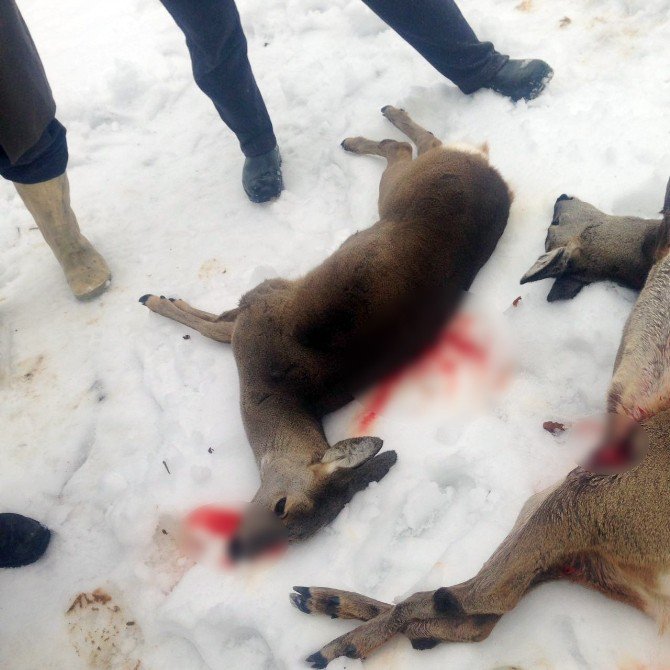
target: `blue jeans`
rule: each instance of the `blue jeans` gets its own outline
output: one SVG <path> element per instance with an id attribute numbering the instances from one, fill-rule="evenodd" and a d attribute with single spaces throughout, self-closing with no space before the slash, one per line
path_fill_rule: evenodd
<path id="1" fill-rule="evenodd" d="M 37 143 L 12 163 L 0 145 L 0 176 L 17 183 L 28 184 L 33 184 L 46 181 L 62 175 L 66 169 L 68 161 L 68 150 L 66 138 L 66 129 L 57 119 L 53 119 L 47 126 Z"/>
<path id="2" fill-rule="evenodd" d="M 247 43 L 234 0 L 160 0 L 184 33 L 191 58 L 194 77 L 197 84 L 211 100 L 222 119 L 238 138 L 243 153 L 250 157 L 266 153 L 277 145 L 270 118 L 255 80 L 247 55 Z"/>

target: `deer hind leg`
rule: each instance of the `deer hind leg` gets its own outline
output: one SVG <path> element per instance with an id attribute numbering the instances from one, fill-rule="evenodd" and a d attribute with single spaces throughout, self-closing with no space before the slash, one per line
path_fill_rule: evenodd
<path id="1" fill-rule="evenodd" d="M 190 304 L 181 299 L 169 298 L 170 302 L 184 312 L 198 318 L 215 323 L 229 321 L 235 321 L 240 311 L 240 307 L 229 310 L 217 315 L 192 307 Z"/>
<path id="2" fill-rule="evenodd" d="M 306 587 L 296 586 L 290 597 L 292 604 L 297 608 L 307 614 L 326 614 L 332 618 L 355 619 L 363 621 L 367 621 L 393 609 L 393 605 L 381 602 L 354 592 L 318 587 Z"/>
<path id="3" fill-rule="evenodd" d="M 540 582 L 565 576 L 564 567 L 574 562 L 574 556 L 584 552 L 585 548 L 579 544 L 580 528 L 570 528 L 569 517 L 558 509 L 562 498 L 570 492 L 563 491 L 557 496 L 557 489 L 553 488 L 531 498 L 523 509 L 513 530 L 475 577 L 464 583 L 432 592 L 416 594 L 389 610 L 382 613 L 326 646 L 309 659 L 319 667 L 339 656 L 364 657 L 399 632 L 407 635 L 417 649 L 429 648 L 442 641 L 477 641 L 486 638 L 501 616 L 513 608 L 531 587 Z M 325 589 L 318 597 L 325 599 L 330 595 Z"/>
<path id="4" fill-rule="evenodd" d="M 419 156 L 432 149 L 438 148 L 443 146 L 442 142 L 434 136 L 434 134 L 415 123 L 409 116 L 405 110 L 396 108 L 392 106 L 388 105 L 381 109 L 383 115 L 395 126 L 415 143 L 418 149 Z"/>
<path id="5" fill-rule="evenodd" d="M 197 316 L 193 311 L 201 312 L 192 308 L 188 311 L 182 309 L 173 302 L 163 296 L 145 295 L 140 298 L 140 302 L 154 312 L 183 324 L 198 331 L 205 336 L 220 342 L 230 343 L 235 325 L 235 321 L 219 321 L 217 316 L 201 311 L 206 317 Z"/>

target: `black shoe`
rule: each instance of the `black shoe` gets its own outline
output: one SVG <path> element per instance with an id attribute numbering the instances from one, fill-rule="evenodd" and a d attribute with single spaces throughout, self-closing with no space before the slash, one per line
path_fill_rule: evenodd
<path id="1" fill-rule="evenodd" d="M 247 157 L 244 164 L 242 181 L 245 192 L 251 201 L 257 203 L 263 203 L 279 196 L 283 188 L 283 182 L 281 168 L 282 161 L 278 148 L 276 147 L 267 153 L 254 157 Z"/>
<path id="2" fill-rule="evenodd" d="M 1 513 L 0 518 L 0 568 L 15 568 L 30 564 L 38 560 L 45 552 L 49 543 L 51 534 L 48 529 L 35 520 L 14 513 Z"/>
<path id="3" fill-rule="evenodd" d="M 547 63 L 541 60 L 518 60 L 510 59 L 484 88 L 489 88 L 501 94 L 510 98 L 515 102 L 521 99 L 530 100 L 539 95 L 553 76 L 553 70 Z"/>

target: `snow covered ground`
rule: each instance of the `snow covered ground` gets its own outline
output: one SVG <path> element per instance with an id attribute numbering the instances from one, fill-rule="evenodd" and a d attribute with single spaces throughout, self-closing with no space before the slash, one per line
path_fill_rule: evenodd
<path id="1" fill-rule="evenodd" d="M 302 668 L 302 659 L 352 624 L 306 616 L 289 606 L 288 594 L 294 583 L 351 588 L 384 600 L 470 578 L 508 531 L 525 498 L 571 470 L 574 456 L 541 427 L 546 419 L 569 420 L 601 412 L 622 325 L 636 296 L 609 283 L 587 287 L 572 303 L 546 304 L 548 281 L 520 287 L 517 280 L 540 253 L 556 195 L 573 192 L 608 212 L 655 216 L 670 168 L 669 0 L 461 0 L 462 9 L 479 34 L 514 56 L 543 56 L 557 71 L 548 91 L 533 103 L 515 105 L 489 91 L 465 98 L 356 0 L 239 0 L 253 65 L 273 118 L 284 158 L 286 190 L 278 202 L 258 207 L 247 202 L 239 183 L 241 160 L 235 140 L 193 83 L 183 38 L 156 0 L 19 2 L 45 63 L 69 136 L 72 198 L 83 229 L 105 254 L 115 275 L 112 289 L 95 303 L 79 304 L 70 297 L 57 265 L 9 183 L 0 184 L 0 385 L 1 429 L 0 508 L 39 517 L 55 531 L 46 558 L 30 568 L 0 573 L 0 667 L 7 670 L 76 669 L 90 667 L 177 670 Z M 229 350 L 149 313 L 136 302 L 146 291 L 177 295 L 211 312 L 232 307 L 241 293 L 269 275 L 298 276 L 332 252 L 350 233 L 373 222 L 381 161 L 345 155 L 338 145 L 344 136 L 400 137 L 378 112 L 387 103 L 401 105 L 444 140 L 488 141 L 492 159 L 516 193 L 508 230 L 472 290 L 514 343 L 515 373 L 485 412 L 458 413 L 453 390 L 412 411 L 392 403 L 373 429 L 400 458 L 383 482 L 358 495 L 331 526 L 277 560 L 230 571 L 176 560 L 166 529 L 200 503 L 247 501 L 257 488 L 258 474 L 239 419 L 236 370 Z M 400 637 L 364 663 L 366 669 L 658 669 L 670 667 L 670 637 L 659 637 L 654 623 L 636 611 L 574 586 L 554 583 L 535 590 L 481 643 L 416 652 Z M 328 420 L 328 434 L 333 440 L 352 434 L 362 402 L 356 402 Z M 79 593 L 108 592 L 90 607 L 83 598 L 66 614 Z M 362 662 L 339 659 L 332 668 L 360 669 Z"/>

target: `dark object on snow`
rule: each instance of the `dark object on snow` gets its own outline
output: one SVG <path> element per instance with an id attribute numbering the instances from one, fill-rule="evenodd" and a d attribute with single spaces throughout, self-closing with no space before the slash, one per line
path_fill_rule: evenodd
<path id="1" fill-rule="evenodd" d="M 18 514 L 10 513 L 0 513 L 0 568 L 14 568 L 28 565 L 38 560 L 45 552 L 49 543 L 51 535 L 50 531 L 38 522 L 34 520 Z"/>
<path id="2" fill-rule="evenodd" d="M 541 60 L 519 60 L 509 59 L 485 87 L 493 90 L 502 95 L 509 97 L 515 102 L 522 99 L 530 100 L 538 96 L 543 90 L 553 75 L 553 71 L 547 63 Z"/>
<path id="3" fill-rule="evenodd" d="M 245 192 L 251 201 L 257 203 L 263 203 L 279 196 L 283 188 L 283 182 L 281 170 L 281 158 L 278 148 L 276 147 L 268 153 L 255 157 L 247 157 L 244 164 L 242 181 Z"/>
<path id="4" fill-rule="evenodd" d="M 566 426 L 562 423 L 554 421 L 545 421 L 543 424 L 543 429 L 548 432 L 555 436 L 565 432 Z"/>

